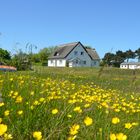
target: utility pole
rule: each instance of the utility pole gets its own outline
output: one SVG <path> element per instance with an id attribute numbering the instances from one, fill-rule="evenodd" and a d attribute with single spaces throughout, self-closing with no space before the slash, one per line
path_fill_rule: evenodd
<path id="1" fill-rule="evenodd" d="M 0 54 L 0 65 L 2 62 L 2 56 Z M 0 33 L 0 37 L 2 35 L 1 31 Z"/>
<path id="2" fill-rule="evenodd" d="M 28 51 L 28 53 L 30 56 L 31 68 L 32 66 L 32 59 L 33 49 L 37 49 L 37 46 L 33 44 L 28 42 L 26 45 L 26 51 Z"/>

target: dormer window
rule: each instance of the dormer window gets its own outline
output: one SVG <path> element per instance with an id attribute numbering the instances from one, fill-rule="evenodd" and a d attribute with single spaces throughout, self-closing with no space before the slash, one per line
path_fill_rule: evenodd
<path id="1" fill-rule="evenodd" d="M 81 52 L 81 55 L 84 55 L 84 52 Z"/>
<path id="2" fill-rule="evenodd" d="M 55 52 L 54 56 L 59 56 L 59 53 L 57 52 Z"/>

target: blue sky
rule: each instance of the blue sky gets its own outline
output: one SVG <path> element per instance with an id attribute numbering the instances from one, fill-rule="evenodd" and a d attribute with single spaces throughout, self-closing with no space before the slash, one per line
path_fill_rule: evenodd
<path id="1" fill-rule="evenodd" d="M 25 52 L 25 45 L 29 42 L 36 45 L 38 48 L 32 51 L 36 52 L 45 47 L 66 43 L 78 41 L 86 45 L 89 45 L 96 49 L 99 54 L 101 58 L 108 52 L 114 52 L 118 50 L 122 50 L 124 51 L 130 49 L 135 50 L 140 47 L 140 0 L 0 0 L 0 33 L 1 31 L 0 40 L 0 47 L 8 50 L 15 54 L 15 50 L 21 49 Z"/>

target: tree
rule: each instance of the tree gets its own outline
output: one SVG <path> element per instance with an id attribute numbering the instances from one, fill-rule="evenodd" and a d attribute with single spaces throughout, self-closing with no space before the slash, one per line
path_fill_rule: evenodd
<path id="1" fill-rule="evenodd" d="M 43 48 L 43 49 L 39 51 L 39 57 L 41 62 L 43 63 L 47 63 L 48 58 L 54 51 L 57 47 L 58 46 L 51 46 L 47 48 Z"/>
<path id="2" fill-rule="evenodd" d="M 127 61 L 128 62 L 131 57 L 132 59 L 135 58 L 135 52 L 134 52 L 130 49 L 126 51 L 125 54 Z"/>
<path id="3" fill-rule="evenodd" d="M 126 53 L 119 50 L 116 52 L 114 59 L 115 57 L 114 65 L 115 67 L 119 67 L 122 62 L 124 62 L 124 61 L 126 58 Z"/>
<path id="4" fill-rule="evenodd" d="M 138 57 L 139 60 L 140 58 L 140 48 L 139 48 L 135 51 L 136 57 Z"/>
<path id="5" fill-rule="evenodd" d="M 41 62 L 40 57 L 38 53 L 34 54 L 32 54 L 31 60 L 33 61 L 31 62 L 37 63 Z"/>
<path id="6" fill-rule="evenodd" d="M 17 70 L 27 70 L 31 69 L 31 62 L 28 55 L 25 53 L 23 53 L 21 49 L 20 49 L 12 58 L 11 64 L 17 68 Z"/>
<path id="7" fill-rule="evenodd" d="M 10 53 L 8 51 L 1 48 L 0 49 L 0 58 L 3 59 L 10 60 L 11 58 Z"/>
<path id="8" fill-rule="evenodd" d="M 108 66 L 112 65 L 113 62 L 114 64 L 115 59 L 115 55 L 112 53 L 106 53 L 103 59 L 103 63 L 104 65 L 107 64 Z"/>

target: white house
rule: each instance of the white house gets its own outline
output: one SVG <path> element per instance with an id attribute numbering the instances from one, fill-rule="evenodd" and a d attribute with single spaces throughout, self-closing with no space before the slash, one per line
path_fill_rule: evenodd
<path id="1" fill-rule="evenodd" d="M 140 62 L 124 62 L 120 64 L 120 68 L 123 69 L 140 69 Z"/>
<path id="2" fill-rule="evenodd" d="M 48 66 L 51 67 L 95 67 L 99 66 L 100 60 L 99 56 L 96 51 L 95 49 L 87 48 L 82 45 L 81 42 L 73 42 L 75 43 L 70 43 L 58 46 L 58 47 L 48 59 Z"/>

